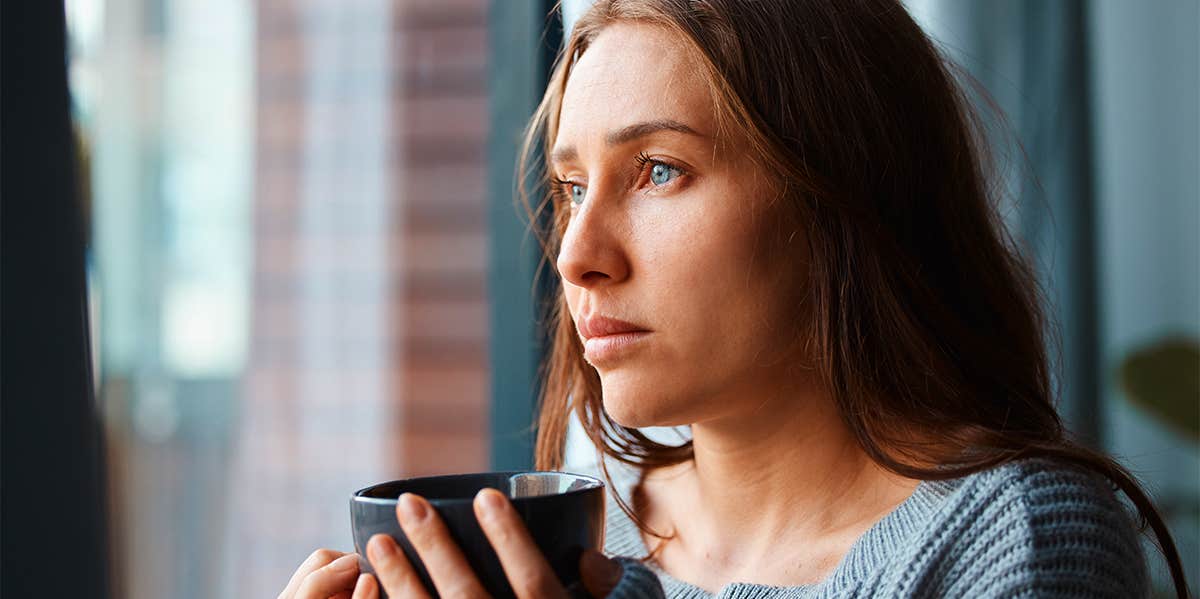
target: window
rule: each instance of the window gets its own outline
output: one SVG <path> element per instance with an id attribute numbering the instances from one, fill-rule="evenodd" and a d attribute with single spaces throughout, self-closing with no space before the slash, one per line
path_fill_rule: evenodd
<path id="1" fill-rule="evenodd" d="M 116 597 L 275 596 L 301 560 L 318 547 L 350 548 L 347 500 L 352 491 L 379 481 L 424 474 L 486 470 L 490 459 L 488 139 L 489 125 L 487 0 L 421 1 L 67 0 L 75 116 L 88 151 L 93 210 L 89 273 L 99 389 L 108 442 Z"/>

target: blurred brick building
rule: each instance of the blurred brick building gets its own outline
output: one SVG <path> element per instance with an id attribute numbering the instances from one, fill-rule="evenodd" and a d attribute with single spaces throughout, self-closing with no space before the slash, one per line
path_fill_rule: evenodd
<path id="1" fill-rule="evenodd" d="M 319 545 L 349 549 L 346 501 L 351 490 L 386 478 L 487 469 L 489 460 L 486 160 L 488 121 L 487 0 L 258 1 L 256 188 L 254 200 L 254 260 L 251 351 L 243 388 L 239 483 L 254 486 L 259 497 L 234 499 L 232 543 L 244 570 L 234 574 L 230 590 L 249 597 L 277 593 L 300 560 Z"/>
<path id="2" fill-rule="evenodd" d="M 354 283 L 373 278 L 391 280 L 389 312 L 402 337 L 393 338 L 401 362 L 381 366 L 393 380 L 397 411 L 394 425 L 403 445 L 396 448 L 397 464 L 406 475 L 484 467 L 487 462 L 488 336 L 486 295 L 487 235 L 485 182 L 488 123 L 487 72 L 487 0 L 394 0 L 392 10 L 394 70 L 391 74 L 391 158 L 395 184 L 391 194 L 391 258 L 381 271 L 363 273 L 360 264 L 331 264 L 351 301 L 360 290 L 369 302 L 376 299 L 375 289 L 355 289 Z M 318 32 L 304 31 L 302 21 L 320 21 L 320 12 L 354 11 L 357 4 L 333 0 L 304 3 L 280 0 L 259 1 L 257 190 L 254 209 L 255 233 L 254 352 L 248 379 L 251 389 L 281 389 L 278 401 L 285 401 L 298 364 L 289 361 L 288 346 L 301 327 L 294 306 L 306 272 L 297 248 L 303 235 L 331 236 L 352 244 L 356 230 L 339 230 L 332 221 L 326 230 L 301 230 L 297 224 L 303 174 L 304 115 L 327 110 L 336 120 L 339 105 L 312 107 L 303 82 L 313 66 L 305 63 L 303 45 Z M 324 200 L 354 210 L 354 199 L 331 197 Z M 370 11 L 354 17 L 372 18 Z"/>

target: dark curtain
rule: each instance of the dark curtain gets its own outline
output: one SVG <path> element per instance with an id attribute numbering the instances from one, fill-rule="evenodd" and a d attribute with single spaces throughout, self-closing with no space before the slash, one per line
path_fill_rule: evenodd
<path id="1" fill-rule="evenodd" d="M 1100 324 L 1098 320 L 1096 213 L 1094 186 L 1086 3 L 1081 0 L 1051 2 L 1021 0 L 1009 2 L 932 2 L 931 18 L 922 23 L 952 60 L 961 65 L 986 91 L 989 98 L 975 97 L 989 126 L 999 167 L 1009 185 L 1010 196 L 1002 204 L 1009 226 L 1036 264 L 1054 326 L 1046 335 L 1055 369 L 1060 413 L 1073 433 L 1091 446 L 1101 446 L 1103 425 L 1099 386 Z M 983 106 L 994 101 L 1006 120 L 1000 121 Z"/>
<path id="2" fill-rule="evenodd" d="M 64 4 L 53 2 L 4 2 L 0 14 L 0 72 L 2 76 L 2 146 L 0 160 L 2 311 L 2 372 L 0 378 L 0 453 L 2 460 L 0 531 L 2 535 L 2 595 L 6 597 L 76 597 L 103 598 L 109 595 L 102 440 L 92 385 L 84 260 L 85 225 L 79 192 L 67 84 Z"/>

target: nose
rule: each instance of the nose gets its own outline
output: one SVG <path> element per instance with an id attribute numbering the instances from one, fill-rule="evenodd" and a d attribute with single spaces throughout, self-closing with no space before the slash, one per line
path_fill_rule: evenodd
<path id="1" fill-rule="evenodd" d="M 591 290 L 620 282 L 628 278 L 630 270 L 625 239 L 620 231 L 624 229 L 614 220 L 620 213 L 606 205 L 589 191 L 589 197 L 572 217 L 564 233 L 557 261 L 557 267 L 561 277 L 570 284 Z"/>

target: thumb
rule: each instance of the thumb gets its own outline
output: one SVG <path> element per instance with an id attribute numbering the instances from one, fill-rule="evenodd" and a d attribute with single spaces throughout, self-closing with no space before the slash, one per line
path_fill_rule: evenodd
<path id="1" fill-rule="evenodd" d="M 597 598 L 604 598 L 612 591 L 620 580 L 623 573 L 623 568 L 619 563 L 606 557 L 600 552 L 589 549 L 584 551 L 580 563 L 580 572 L 583 584 L 591 596 Z"/>

